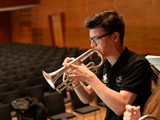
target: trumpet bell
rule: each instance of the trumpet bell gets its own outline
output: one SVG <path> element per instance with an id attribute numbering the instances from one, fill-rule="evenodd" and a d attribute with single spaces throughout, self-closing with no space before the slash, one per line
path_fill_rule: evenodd
<path id="1" fill-rule="evenodd" d="M 50 86 L 54 89 L 55 89 L 55 85 L 53 84 L 57 81 L 53 79 L 52 78 L 49 74 L 44 71 L 42 71 L 42 73 L 44 77 Z"/>

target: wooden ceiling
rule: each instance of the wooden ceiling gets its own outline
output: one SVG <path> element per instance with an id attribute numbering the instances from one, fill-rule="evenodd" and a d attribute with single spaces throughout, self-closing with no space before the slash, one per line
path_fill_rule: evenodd
<path id="1" fill-rule="evenodd" d="M 40 2 L 40 0 L 0 0 L 0 11 L 11 11 L 16 9 L 20 9 L 30 7 L 32 7 L 39 4 Z"/>

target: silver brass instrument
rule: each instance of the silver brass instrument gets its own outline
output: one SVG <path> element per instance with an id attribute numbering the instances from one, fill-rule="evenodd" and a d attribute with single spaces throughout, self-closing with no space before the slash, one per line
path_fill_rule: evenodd
<path id="1" fill-rule="evenodd" d="M 140 116 L 139 120 L 158 120 L 156 118 L 150 115 L 145 115 L 141 117 Z"/>
<path id="2" fill-rule="evenodd" d="M 72 86 L 71 85 L 71 81 L 73 80 L 68 80 L 70 79 L 66 78 L 65 74 L 64 74 L 67 69 L 69 69 L 69 67 L 64 66 L 59 69 L 55 71 L 50 73 L 46 73 L 45 71 L 42 71 L 42 73 L 44 77 L 48 83 L 52 88 L 57 90 L 59 93 L 68 87 Z M 97 50 L 93 49 L 90 49 L 78 57 L 74 60 L 69 63 L 72 64 L 73 64 L 77 62 L 77 61 L 81 61 L 82 62 L 95 53 L 98 53 L 96 54 L 100 57 L 101 61 L 98 65 L 94 65 L 96 64 L 93 62 L 88 63 L 86 66 L 93 72 L 94 72 L 103 64 L 104 60 L 104 59 L 101 53 Z M 62 76 L 63 74 L 63 82 L 56 87 L 55 88 L 55 84 L 57 80 L 60 76 Z"/>

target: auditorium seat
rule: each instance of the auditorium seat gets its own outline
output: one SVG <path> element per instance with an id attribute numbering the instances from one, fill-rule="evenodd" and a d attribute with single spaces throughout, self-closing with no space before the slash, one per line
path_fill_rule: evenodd
<path id="1" fill-rule="evenodd" d="M 14 89 L 14 82 L 17 81 L 17 75 L 15 74 L 9 74 L 3 77 L 4 82 L 8 85 L 9 89 Z"/>
<path id="2" fill-rule="evenodd" d="M 0 94 L 4 93 L 2 92 L 7 92 L 9 89 L 7 83 L 3 83 L 5 84 L 0 84 Z"/>
<path id="3" fill-rule="evenodd" d="M 43 98 L 44 92 L 43 86 L 40 84 L 41 85 L 29 86 L 31 87 L 26 87 L 26 95 L 33 98 L 34 97 L 36 97 L 39 101 L 43 102 Z"/>
<path id="4" fill-rule="evenodd" d="M 30 83 L 28 79 L 24 79 L 24 80 L 15 81 L 14 84 L 15 89 L 18 89 L 20 93 L 21 98 L 22 97 L 26 96 L 26 88 L 30 86 Z"/>
<path id="5" fill-rule="evenodd" d="M 71 90 L 69 91 L 71 99 L 72 107 L 74 111 L 75 112 L 81 114 L 83 119 L 84 119 L 85 116 L 84 115 L 88 113 L 93 113 L 94 112 L 95 113 L 94 116 L 95 114 L 94 119 L 96 119 L 96 111 L 99 111 L 101 109 L 99 107 L 88 104 L 81 103 L 83 102 L 80 100 L 75 92 L 76 91 Z"/>
<path id="6" fill-rule="evenodd" d="M 20 98 L 20 94 L 18 90 L 15 90 L 11 91 L 4 92 L 1 94 L 1 98 L 2 104 L 9 104 L 10 108 L 12 112 L 13 117 L 15 114 L 14 110 L 11 104 L 12 101 L 18 98 Z"/>
<path id="7" fill-rule="evenodd" d="M 46 93 L 43 98 L 44 99 L 44 103 L 45 103 L 48 109 L 48 118 L 52 120 L 60 120 L 64 119 L 65 120 L 67 119 L 76 117 L 74 114 L 66 112 L 65 104 L 63 98 L 62 94 L 57 93 L 59 92 L 54 92 L 52 93 Z"/>
<path id="8" fill-rule="evenodd" d="M 0 105 L 0 120 L 12 120 L 10 106 L 7 104 L 4 104 Z"/>

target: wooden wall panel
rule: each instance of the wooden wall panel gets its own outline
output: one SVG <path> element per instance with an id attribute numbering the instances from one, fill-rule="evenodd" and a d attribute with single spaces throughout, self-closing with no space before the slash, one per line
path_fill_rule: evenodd
<path id="1" fill-rule="evenodd" d="M 0 11 L 0 43 L 5 43 L 11 41 L 11 25 L 10 12 L 5 12 L 1 13 Z"/>
<path id="2" fill-rule="evenodd" d="M 142 54 L 154 54 L 159 55 L 160 53 L 160 35 L 158 35 L 160 31 L 160 26 L 137 26 L 139 27 L 133 26 L 127 26 L 126 30 L 125 43 L 126 46 L 129 46 L 129 48 L 134 50 L 134 51 L 139 53 Z"/>
<path id="3" fill-rule="evenodd" d="M 12 7 L 19 6 L 29 5 L 33 4 L 37 4 L 41 1 L 39 0 L 1 0 L 0 3 L 1 1 L 0 8 Z"/>
<path id="4" fill-rule="evenodd" d="M 66 46 L 64 44 L 64 34 L 63 23 L 62 18 L 63 20 L 63 15 L 61 12 L 60 14 L 54 15 L 49 16 L 49 20 L 50 32 L 52 39 L 53 45 L 61 47 L 62 47 Z"/>
<path id="5" fill-rule="evenodd" d="M 12 12 L 12 41 L 18 42 L 29 43 L 33 43 L 32 34 L 33 34 L 32 31 L 32 15 L 31 11 L 32 12 L 30 8 L 28 9 L 24 9 L 15 11 L 14 14 Z"/>
<path id="6" fill-rule="evenodd" d="M 37 7 L 31 9 L 30 13 L 31 13 L 30 17 L 31 23 L 28 27 L 28 29 L 23 29 L 20 25 L 23 13 L 26 14 L 25 11 L 22 12 L 16 11 L 12 12 L 12 33 L 13 40 L 19 40 L 23 41 L 27 40 L 36 44 L 53 45 L 51 36 L 49 26 L 48 16 L 52 15 L 56 15 L 60 13 L 64 13 L 64 21 L 65 21 L 63 26 L 64 30 L 64 37 L 65 47 L 69 47 L 90 48 L 90 43 L 88 39 L 88 30 L 83 29 L 82 25 L 85 18 L 89 15 L 97 11 L 104 9 L 115 9 L 123 14 L 126 25 L 126 29 L 125 44 L 131 49 L 141 54 L 160 54 L 160 27 L 159 29 L 160 23 L 160 18 L 159 14 L 160 8 L 160 0 L 140 0 L 136 1 L 118 0 L 61 0 L 41 0 L 40 5 Z M 42 31 L 41 36 L 42 39 L 33 42 L 33 31 L 39 29 Z M 22 36 L 25 30 L 27 31 L 32 30 L 32 33 L 26 33 L 26 35 Z M 36 38 L 35 35 L 34 33 L 34 38 Z"/>

